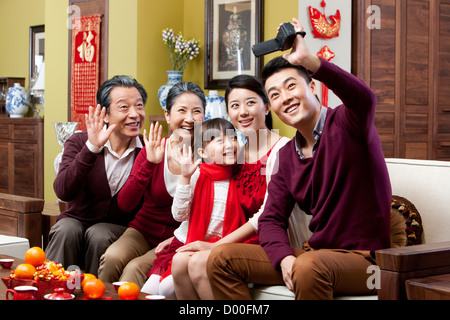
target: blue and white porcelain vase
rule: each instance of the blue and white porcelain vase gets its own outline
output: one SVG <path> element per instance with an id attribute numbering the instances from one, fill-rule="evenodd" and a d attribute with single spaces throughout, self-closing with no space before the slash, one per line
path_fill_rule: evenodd
<path id="1" fill-rule="evenodd" d="M 166 101 L 169 90 L 177 83 L 182 81 L 183 73 L 183 71 L 167 71 L 168 81 L 165 85 L 161 86 L 158 91 L 158 97 L 160 104 L 164 111 L 166 108 Z"/>
<path id="2" fill-rule="evenodd" d="M 14 86 L 9 88 L 6 101 L 6 110 L 11 118 L 23 118 L 28 111 L 30 103 L 29 100 L 29 96 L 27 90 L 18 83 L 14 83 Z"/>
<path id="3" fill-rule="evenodd" d="M 206 97 L 206 103 L 207 101 L 204 120 L 208 120 L 216 118 L 222 118 L 228 120 L 230 120 L 229 116 L 228 116 L 224 97 L 223 97 L 219 95 L 217 90 L 210 90 L 208 95 Z"/>
<path id="4" fill-rule="evenodd" d="M 231 122 L 231 120 L 228 114 L 226 105 L 224 97 L 220 96 L 217 90 L 210 90 L 208 95 L 206 97 L 207 104 L 206 107 L 204 120 L 206 121 L 211 119 L 218 118 L 222 118 Z M 239 145 L 244 146 L 247 142 L 246 137 L 242 132 L 236 129 L 238 141 Z"/>

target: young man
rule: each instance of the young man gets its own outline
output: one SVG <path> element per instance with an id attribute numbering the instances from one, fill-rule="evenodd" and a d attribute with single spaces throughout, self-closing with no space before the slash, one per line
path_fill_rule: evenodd
<path id="1" fill-rule="evenodd" d="M 298 34 L 291 52 L 268 63 L 263 70 L 263 81 L 273 110 L 283 122 L 297 129 L 296 137 L 279 151 L 279 170 L 271 179 L 264 211 L 259 220 L 258 234 L 261 246 L 237 244 L 219 246 L 213 250 L 208 263 L 208 273 L 216 299 L 251 299 L 246 282 L 269 285 L 284 284 L 295 293 L 296 299 L 332 299 L 334 295 L 349 294 L 357 295 L 374 293 L 367 286 L 367 268 L 375 263 L 374 251 L 390 246 L 389 228 L 391 192 L 389 178 L 382 151 L 380 140 L 374 125 L 376 102 L 375 94 L 359 79 L 311 53 L 302 37 Z M 287 234 L 289 215 L 295 202 L 308 214 L 313 215 L 309 227 L 313 234 L 303 248 L 291 248 Z M 316 87 L 309 75 L 329 87 L 344 103 L 335 109 L 327 109 L 321 106 L 315 95 Z M 295 18 L 294 23 L 297 31 L 304 29 Z"/>
<path id="2" fill-rule="evenodd" d="M 145 120 L 145 112 L 144 108 L 147 98 L 146 90 L 135 80 L 127 76 L 116 76 L 102 84 L 97 93 L 97 109 L 90 107 L 86 120 L 87 131 L 76 133 L 67 140 L 59 171 L 54 183 L 54 190 L 59 199 L 68 202 L 66 211 L 62 212 L 49 234 L 49 243 L 45 251 L 48 259 L 61 263 L 66 268 L 72 265 L 82 267 L 87 272 L 97 275 L 100 257 L 109 245 L 117 239 L 125 230 L 133 215 L 120 210 L 117 204 L 117 193 L 126 181 L 131 171 L 135 158 L 143 145 L 139 134 Z"/>

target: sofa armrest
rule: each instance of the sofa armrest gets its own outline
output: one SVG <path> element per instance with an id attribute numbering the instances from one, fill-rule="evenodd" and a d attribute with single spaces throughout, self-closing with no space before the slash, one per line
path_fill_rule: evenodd
<path id="1" fill-rule="evenodd" d="M 437 243 L 386 249 L 380 250 L 376 252 L 376 257 L 377 263 L 380 268 L 380 288 L 378 294 L 379 300 L 402 300 L 406 299 L 405 281 L 409 279 L 425 277 L 439 274 L 450 273 L 450 242 Z"/>

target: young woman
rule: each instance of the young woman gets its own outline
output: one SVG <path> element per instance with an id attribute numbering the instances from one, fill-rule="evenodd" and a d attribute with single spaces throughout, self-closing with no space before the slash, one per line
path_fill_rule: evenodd
<path id="1" fill-rule="evenodd" d="M 158 245 L 163 241 L 173 236 L 173 231 L 180 225 L 172 217 L 171 208 L 175 191 L 181 172 L 181 165 L 174 152 L 183 143 L 191 145 L 194 129 L 194 124 L 203 122 L 204 113 L 206 102 L 203 91 L 195 84 L 188 82 L 182 82 L 175 85 L 168 94 L 165 114 L 168 126 L 172 133 L 169 138 L 161 139 L 162 126 L 151 124 L 149 135 L 144 130 L 144 139 L 145 147 L 141 151 L 135 161 L 131 174 L 118 196 L 118 206 L 125 211 L 131 211 L 140 206 L 140 208 L 124 233 L 117 241 L 112 244 L 101 258 L 99 270 L 99 279 L 107 282 L 122 281 L 133 282 L 141 286 L 145 283 L 149 271 L 156 256 L 155 251 L 166 246 L 169 242 Z"/>
<path id="2" fill-rule="evenodd" d="M 248 141 L 242 151 L 243 164 L 240 173 L 236 176 L 242 195 L 242 204 L 257 213 L 244 225 L 232 233 L 214 243 L 208 243 L 199 241 L 188 244 L 178 249 L 178 253 L 173 258 L 172 272 L 174 280 L 176 294 L 178 299 L 214 299 L 206 272 L 206 264 L 211 248 L 223 243 L 239 243 L 247 241 L 256 235 L 258 219 L 265 196 L 267 184 L 271 174 L 278 169 L 277 151 L 290 140 L 281 137 L 271 130 L 270 106 L 262 85 L 255 77 L 244 75 L 239 75 L 230 80 L 225 97 L 229 115 L 234 126 L 239 130 L 244 133 Z"/>

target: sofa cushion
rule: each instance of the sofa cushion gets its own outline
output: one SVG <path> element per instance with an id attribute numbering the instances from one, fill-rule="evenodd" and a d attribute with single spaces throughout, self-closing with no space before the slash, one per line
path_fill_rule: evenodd
<path id="1" fill-rule="evenodd" d="M 391 211 L 391 247 L 394 248 L 404 246 L 416 245 L 422 243 L 422 232 L 423 232 L 421 216 L 415 206 L 407 199 L 399 196 L 392 196 Z"/>

